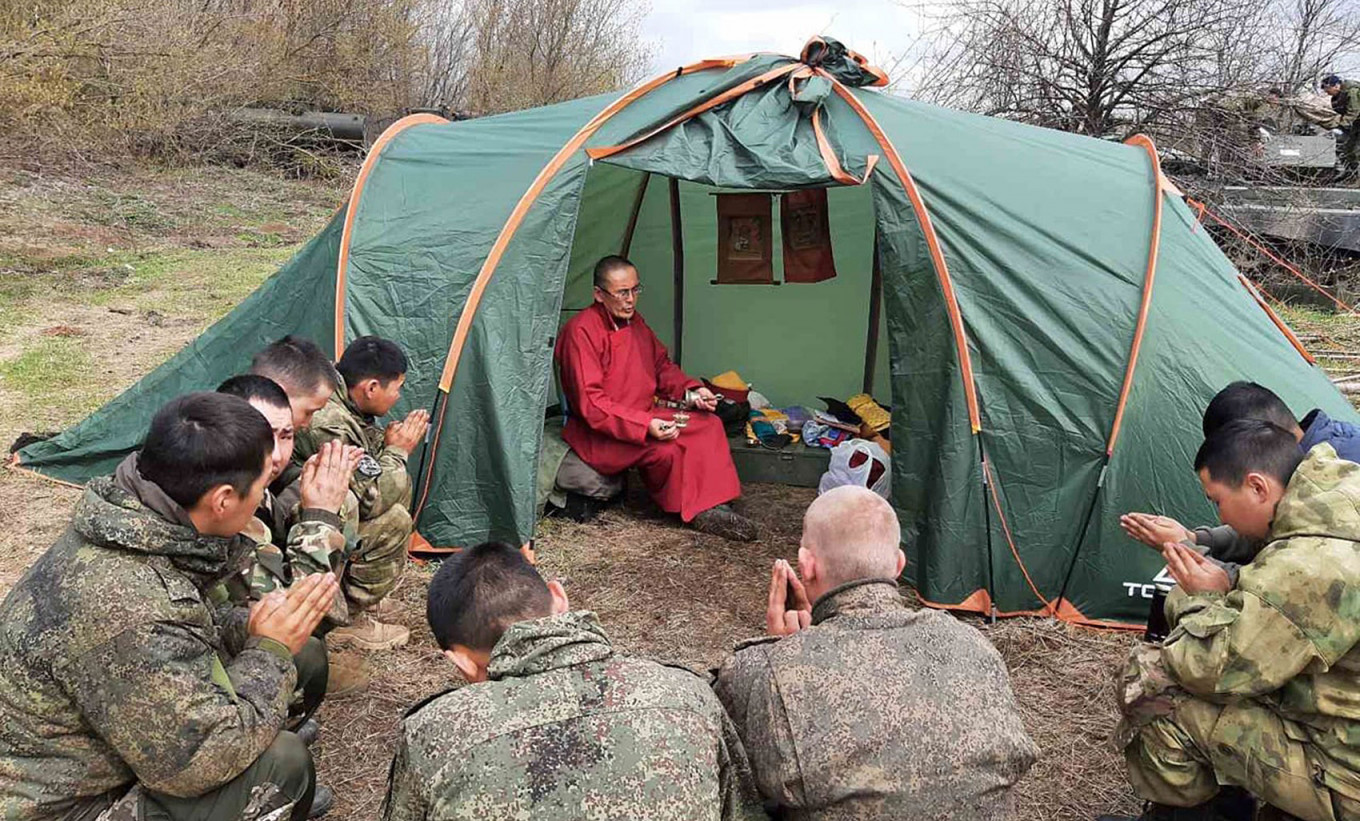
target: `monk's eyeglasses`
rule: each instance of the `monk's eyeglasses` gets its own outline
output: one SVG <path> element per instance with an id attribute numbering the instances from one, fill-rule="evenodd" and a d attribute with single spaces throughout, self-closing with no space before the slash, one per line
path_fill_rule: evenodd
<path id="1" fill-rule="evenodd" d="M 640 296 L 643 290 L 643 285 L 640 284 L 630 289 L 625 289 L 617 291 L 606 291 L 604 292 L 619 300 L 627 300 L 630 296 L 635 298 Z"/>

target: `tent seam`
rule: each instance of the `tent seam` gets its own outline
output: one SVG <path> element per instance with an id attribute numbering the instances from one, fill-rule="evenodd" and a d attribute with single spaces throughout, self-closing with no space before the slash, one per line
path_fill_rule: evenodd
<path id="1" fill-rule="evenodd" d="M 359 202 L 368 177 L 376 166 L 380 156 L 391 142 L 403 131 L 418 124 L 448 124 L 448 119 L 429 113 L 418 113 L 401 118 L 385 129 L 371 148 L 358 173 L 349 198 L 337 259 L 335 298 L 335 330 L 334 334 L 335 360 L 343 355 L 344 341 L 344 332 L 346 268 L 348 263 L 353 224 L 356 218 Z"/>

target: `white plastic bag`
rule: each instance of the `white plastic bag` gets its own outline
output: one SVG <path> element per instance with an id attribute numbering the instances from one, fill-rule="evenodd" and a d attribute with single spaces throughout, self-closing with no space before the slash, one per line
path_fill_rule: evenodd
<path id="1" fill-rule="evenodd" d="M 819 484 L 819 495 L 833 488 L 845 485 L 855 485 L 868 488 L 888 500 L 891 492 L 891 474 L 890 457 L 877 443 L 862 439 L 851 439 L 832 448 L 828 469 L 823 475 Z M 856 458 L 856 454 L 861 454 L 862 458 Z M 874 481 L 870 485 L 871 475 Z"/>

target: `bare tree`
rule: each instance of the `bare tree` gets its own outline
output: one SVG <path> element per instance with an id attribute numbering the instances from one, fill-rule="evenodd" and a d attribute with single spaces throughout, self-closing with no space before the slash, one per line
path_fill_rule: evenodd
<path id="1" fill-rule="evenodd" d="M 1278 0 L 1268 11 L 1271 24 L 1267 41 L 1272 59 L 1267 63 L 1266 72 L 1285 88 L 1292 91 L 1314 84 L 1321 76 L 1331 72 L 1344 72 L 1357 66 L 1356 52 L 1360 47 L 1360 6 L 1352 0 Z"/>
<path id="2" fill-rule="evenodd" d="M 648 64 L 645 46 L 638 38 L 638 28 L 649 7 L 634 0 L 466 0 L 476 22 L 475 55 L 469 74 L 467 105 L 476 113 L 491 113 L 552 103 L 620 88 L 635 81 Z"/>
<path id="3" fill-rule="evenodd" d="M 1103 137 L 1144 129 L 1236 78 L 1223 75 L 1241 70 L 1231 31 L 1254 27 L 1254 6 L 1239 0 L 961 0 L 949 8 L 935 39 L 939 45 L 924 76 L 923 95 L 939 102 L 1055 128 Z"/>

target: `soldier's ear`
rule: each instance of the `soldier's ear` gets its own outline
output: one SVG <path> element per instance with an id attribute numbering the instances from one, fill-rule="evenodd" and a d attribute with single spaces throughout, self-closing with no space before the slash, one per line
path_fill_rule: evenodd
<path id="1" fill-rule="evenodd" d="M 475 653 L 464 646 L 455 644 L 452 648 L 445 650 L 444 654 L 455 666 L 467 683 L 475 683 L 482 682 L 487 680 L 486 668 L 478 660 Z"/>
<path id="2" fill-rule="evenodd" d="M 820 570 L 815 555 L 812 551 L 805 547 L 800 546 L 798 553 L 798 573 L 801 580 L 805 585 L 819 578 Z"/>
<path id="3" fill-rule="evenodd" d="M 907 561 L 904 553 L 899 547 L 896 551 L 896 563 L 895 578 L 900 577 L 905 568 Z"/>
<path id="4" fill-rule="evenodd" d="M 1273 485 L 1272 478 L 1260 472 L 1250 472 L 1244 477 L 1243 487 L 1251 494 L 1252 499 L 1259 503 L 1265 503 L 1271 500 Z"/>
<path id="5" fill-rule="evenodd" d="M 548 589 L 552 597 L 552 615 L 558 615 L 569 612 L 570 608 L 570 604 L 563 586 L 559 581 L 554 580 L 547 583 Z"/>

